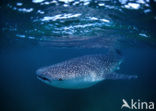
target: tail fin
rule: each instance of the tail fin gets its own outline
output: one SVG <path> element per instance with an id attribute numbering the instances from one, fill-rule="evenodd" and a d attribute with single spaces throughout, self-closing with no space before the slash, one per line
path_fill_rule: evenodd
<path id="1" fill-rule="evenodd" d="M 104 76 L 104 79 L 119 80 L 117 79 L 137 79 L 139 77 L 136 75 L 130 75 L 120 74 L 113 72 L 115 73 L 108 74 Z"/>

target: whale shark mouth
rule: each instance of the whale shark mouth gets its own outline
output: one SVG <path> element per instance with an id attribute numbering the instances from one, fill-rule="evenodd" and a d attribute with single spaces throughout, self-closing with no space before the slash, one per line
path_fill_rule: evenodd
<path id="1" fill-rule="evenodd" d="M 42 80 L 50 82 L 51 81 L 47 78 L 39 75 L 37 77 Z"/>

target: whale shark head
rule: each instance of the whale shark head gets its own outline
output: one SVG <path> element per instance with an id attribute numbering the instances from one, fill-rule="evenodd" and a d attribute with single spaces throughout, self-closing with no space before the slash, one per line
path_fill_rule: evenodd
<path id="1" fill-rule="evenodd" d="M 97 82 L 95 82 L 84 81 L 84 78 L 78 77 L 77 77 L 73 74 L 71 73 L 74 73 L 69 71 L 69 70 L 62 68 L 65 66 L 61 66 L 53 65 L 55 66 L 50 66 L 38 69 L 36 72 L 37 78 L 43 82 L 47 84 L 58 88 L 73 89 L 78 89 L 87 88 L 95 84 Z"/>
<path id="2" fill-rule="evenodd" d="M 67 81 L 67 77 L 66 79 L 64 75 L 63 77 L 62 74 L 61 70 L 59 70 L 59 67 L 48 66 L 48 67 L 41 68 L 36 71 L 37 78 L 43 82 L 48 84 L 54 86 L 58 87 L 62 85 L 60 84 L 63 84 L 64 81 Z"/>
<path id="3" fill-rule="evenodd" d="M 62 81 L 64 79 L 62 75 L 61 76 L 61 71 L 56 67 L 49 66 L 47 67 L 41 68 L 36 71 L 36 74 L 38 78 L 44 81 L 50 82 L 53 81 Z"/>

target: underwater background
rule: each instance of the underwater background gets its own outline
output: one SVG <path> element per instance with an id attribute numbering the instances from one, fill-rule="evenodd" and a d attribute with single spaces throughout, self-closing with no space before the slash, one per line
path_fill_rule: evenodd
<path id="1" fill-rule="evenodd" d="M 112 111 L 129 110 L 127 109 L 121 109 L 122 104 L 122 99 L 126 99 L 129 103 L 131 99 L 145 101 L 149 102 L 152 101 L 156 103 L 156 0 L 11 0 L 1 0 L 0 3 L 0 101 L 0 110 L 3 111 Z M 109 80 L 103 81 L 89 88 L 78 90 L 71 90 L 56 88 L 50 86 L 43 83 L 37 79 L 35 73 L 38 68 L 45 66 L 50 65 L 66 60 L 83 55 L 104 53 L 110 50 L 114 50 L 115 48 L 121 51 L 125 61 L 122 63 L 118 72 L 128 74 L 133 74 L 138 75 L 138 79 L 132 80 Z"/>

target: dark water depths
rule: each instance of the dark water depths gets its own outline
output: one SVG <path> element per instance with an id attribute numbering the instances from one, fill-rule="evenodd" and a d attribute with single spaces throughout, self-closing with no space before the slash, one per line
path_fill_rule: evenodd
<path id="1" fill-rule="evenodd" d="M 156 81 L 155 83 L 156 75 L 156 13 L 155 9 L 156 3 L 153 1 L 144 0 L 132 1 L 121 0 L 117 1 L 87 0 L 81 1 L 75 0 L 62 0 L 56 1 L 37 0 L 29 1 L 25 0 L 17 1 L 19 0 L 9 1 L 5 0 L 0 3 L 0 50 L 0 83 L 1 89 L 0 93 L 1 107 L 1 111 L 80 111 L 120 111 L 123 98 L 129 101 L 132 99 L 144 101 L 152 101 L 156 103 Z M 115 48 L 120 49 L 125 59 L 118 72 L 128 74 L 134 74 L 138 75 L 138 80 L 110 80 L 104 81 L 90 88 L 79 90 L 69 90 L 56 88 L 46 85 L 38 80 L 35 75 L 35 71 L 40 67 L 50 65 L 75 57 L 88 54 L 104 53 L 108 50 Z"/>

